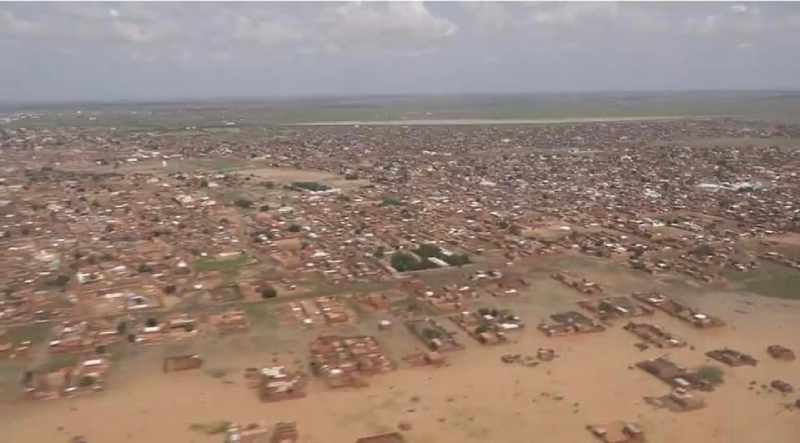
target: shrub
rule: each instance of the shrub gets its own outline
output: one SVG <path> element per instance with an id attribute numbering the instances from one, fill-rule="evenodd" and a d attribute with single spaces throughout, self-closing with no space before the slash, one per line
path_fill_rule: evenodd
<path id="1" fill-rule="evenodd" d="M 429 340 L 438 339 L 442 337 L 442 333 L 438 329 L 427 328 L 422 331 L 422 336 Z"/>
<path id="2" fill-rule="evenodd" d="M 300 182 L 294 182 L 291 184 L 291 188 L 299 190 L 320 191 L 325 191 L 331 188 L 327 185 L 316 182 L 306 181 L 302 181 Z"/>
<path id="3" fill-rule="evenodd" d="M 239 198 L 235 201 L 235 205 L 241 208 L 246 209 L 251 208 L 253 204 L 254 203 L 250 200 L 245 198 Z"/>
<path id="4" fill-rule="evenodd" d="M 96 381 L 95 377 L 88 375 L 84 375 L 79 379 L 78 383 L 80 387 L 88 387 L 94 385 Z"/>
<path id="5" fill-rule="evenodd" d="M 423 244 L 413 251 L 414 253 L 425 258 L 424 262 L 429 262 L 428 258 L 435 257 L 444 261 L 451 266 L 463 266 L 472 262 L 467 254 L 458 254 L 446 255 L 442 252 L 441 248 L 433 244 Z M 433 263 L 431 263 L 432 267 Z"/>
<path id="6" fill-rule="evenodd" d="M 201 423 L 194 423 L 190 425 L 190 429 L 194 431 L 200 432 L 211 435 L 215 434 L 219 434 L 225 432 L 230 426 L 232 422 L 226 421 L 211 421 L 213 422 Z"/>
<path id="7" fill-rule="evenodd" d="M 438 257 L 442 254 L 441 250 L 438 246 L 431 244 L 423 244 L 413 251 L 419 256 L 428 258 L 431 257 Z"/>
<path id="8" fill-rule="evenodd" d="M 379 206 L 383 207 L 388 206 L 398 206 L 403 205 L 403 203 L 399 198 L 392 196 L 387 196 L 386 198 L 385 196 Z"/>
<path id="9" fill-rule="evenodd" d="M 704 380 L 710 383 L 715 384 L 721 384 L 724 380 L 724 373 L 720 367 L 714 366 L 702 366 L 697 371 L 697 375 Z"/>
<path id="10" fill-rule="evenodd" d="M 414 257 L 406 253 L 398 252 L 393 254 L 391 258 L 391 264 L 393 268 L 400 272 L 403 272 L 413 270 L 420 264 Z"/>
<path id="11" fill-rule="evenodd" d="M 443 257 L 443 260 L 452 266 L 462 266 L 471 263 L 470 257 L 466 254 L 456 254 L 452 255 Z"/>
<path id="12" fill-rule="evenodd" d="M 437 266 L 426 258 L 421 261 L 417 260 L 414 256 L 404 252 L 398 252 L 393 254 L 390 260 L 392 267 L 399 272 L 422 270 L 436 267 Z"/>
<path id="13" fill-rule="evenodd" d="M 262 299 L 266 299 L 273 298 L 277 297 L 277 291 L 273 286 L 269 285 L 265 286 L 260 289 L 260 294 L 262 298 Z"/>
<path id="14" fill-rule="evenodd" d="M 61 274 L 46 281 L 46 286 L 52 287 L 65 288 L 70 280 L 69 276 L 62 274 Z"/>

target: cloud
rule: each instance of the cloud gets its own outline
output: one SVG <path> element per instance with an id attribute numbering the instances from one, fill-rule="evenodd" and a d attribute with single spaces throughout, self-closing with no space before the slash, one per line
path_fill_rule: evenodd
<path id="1" fill-rule="evenodd" d="M 89 42 L 106 43 L 110 42 L 139 44 L 156 42 L 175 31 L 175 26 L 168 17 L 159 16 L 158 12 L 132 4 L 122 4 L 118 7 L 110 9 L 102 5 L 94 4 L 56 4 L 41 11 L 35 9 L 36 4 L 20 4 L 20 11 L 30 18 L 23 18 L 10 11 L 0 11 L 0 31 L 19 39 L 36 39 L 81 44 Z"/>
<path id="2" fill-rule="evenodd" d="M 157 38 L 157 33 L 140 24 L 130 22 L 116 21 L 111 24 L 115 36 L 125 41 L 133 43 L 145 43 L 153 41 Z"/>
<path id="3" fill-rule="evenodd" d="M 16 35 L 22 37 L 29 36 L 35 36 L 42 33 L 45 29 L 42 25 L 34 21 L 28 20 L 18 16 L 10 11 L 0 11 L 0 34 Z"/>
<path id="4" fill-rule="evenodd" d="M 289 25 L 273 19 L 269 17 L 254 17 L 247 15 L 240 15 L 235 18 L 232 34 L 234 38 L 255 43 L 265 47 L 275 47 L 299 41 L 303 38 L 303 33 L 299 27 Z"/>
<path id="5" fill-rule="evenodd" d="M 325 31 L 319 36 L 329 44 L 341 49 L 416 49 L 432 47 L 455 35 L 459 27 L 447 19 L 432 15 L 423 3 L 415 2 L 404 2 L 402 3 L 347 3 L 328 11 L 320 18 L 319 23 Z"/>
<path id="6" fill-rule="evenodd" d="M 689 17 L 686 21 L 686 29 L 689 34 L 704 35 L 708 35 L 715 34 L 720 28 L 719 18 L 715 15 L 706 15 L 708 16 L 697 18 L 699 17 Z"/>
<path id="7" fill-rule="evenodd" d="M 510 9 L 514 8 L 515 4 L 510 7 L 503 3 L 481 2 L 468 2 L 463 4 L 467 12 L 477 24 L 480 30 L 486 33 L 502 33 L 517 25 L 518 20 Z"/>
<path id="8" fill-rule="evenodd" d="M 731 10 L 735 13 L 745 13 L 748 11 L 748 7 L 746 5 L 740 4 L 736 4 L 731 6 Z"/>
<path id="9" fill-rule="evenodd" d="M 532 14 L 533 22 L 540 25 L 551 26 L 570 26 L 586 19 L 609 18 L 614 18 L 618 15 L 619 9 L 617 3 L 595 2 L 589 3 L 535 3 L 531 5 L 535 8 Z"/>
<path id="10" fill-rule="evenodd" d="M 403 2 L 319 3 L 41 3 L 7 3 L 0 7 L 0 47 L 4 78 L 0 98 L 33 95 L 83 94 L 100 96 L 110 91 L 124 95 L 224 94 L 284 93 L 316 91 L 346 93 L 437 91 L 473 92 L 628 88 L 699 87 L 724 81 L 726 85 L 800 85 L 800 59 L 789 57 L 800 38 L 800 9 L 794 4 L 762 3 L 407 3 Z M 58 66 L 57 75 L 41 66 Z M 756 76 L 754 66 L 765 67 Z"/>

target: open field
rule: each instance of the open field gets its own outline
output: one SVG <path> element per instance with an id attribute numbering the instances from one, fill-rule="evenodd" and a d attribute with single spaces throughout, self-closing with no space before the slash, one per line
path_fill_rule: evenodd
<path id="1" fill-rule="evenodd" d="M 744 289 L 761 295 L 778 298 L 800 300 L 800 272 L 779 264 L 762 261 L 761 268 L 758 272 L 740 273 L 732 273 L 729 278 L 738 285 Z"/>
<path id="2" fill-rule="evenodd" d="M 8 106 L 0 115 L 24 112 L 32 116 L 9 123 L 8 127 L 25 127 L 66 126 L 115 128 L 119 130 L 152 131 L 168 134 L 187 133 L 213 133 L 235 135 L 239 127 L 272 127 L 289 124 L 319 122 L 368 122 L 445 120 L 474 121 L 495 120 L 576 121 L 657 117 L 661 118 L 727 116 L 743 119 L 800 122 L 800 95 L 794 92 L 768 91 L 732 91 L 728 92 L 693 92 L 653 93 L 643 92 L 505 95 L 333 97 L 321 97 L 298 99 L 231 100 L 185 103 L 105 104 L 67 104 Z"/>
<path id="3" fill-rule="evenodd" d="M 598 122 L 645 121 L 678 119 L 687 118 L 687 116 L 640 116 L 628 117 L 622 116 L 620 117 L 587 117 L 527 119 L 518 118 L 500 119 L 481 118 L 471 119 L 425 119 L 391 120 L 329 121 L 299 122 L 294 125 L 299 126 L 344 126 L 353 125 L 376 126 L 447 126 L 470 125 L 545 125 L 575 123 Z"/>

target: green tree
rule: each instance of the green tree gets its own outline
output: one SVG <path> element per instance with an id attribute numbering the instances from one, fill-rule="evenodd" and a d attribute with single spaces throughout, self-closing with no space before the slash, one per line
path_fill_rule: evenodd
<path id="1" fill-rule="evenodd" d="M 273 298 L 277 297 L 277 290 L 271 285 L 265 285 L 267 286 L 263 286 L 260 290 L 260 294 L 262 298 L 262 299 L 266 299 Z"/>
<path id="2" fill-rule="evenodd" d="M 701 367 L 697 371 L 697 375 L 704 380 L 710 383 L 715 384 L 721 384 L 724 380 L 724 373 L 720 367 L 710 365 Z"/>
<path id="3" fill-rule="evenodd" d="M 235 202 L 236 206 L 241 207 L 239 208 L 247 209 L 252 207 L 253 203 L 251 200 L 244 198 L 238 198 Z"/>
<path id="4" fill-rule="evenodd" d="M 462 266 L 471 263 L 470 257 L 466 254 L 454 254 L 449 256 L 445 256 L 443 260 L 452 266 Z"/>
<path id="5" fill-rule="evenodd" d="M 400 272 L 404 272 L 413 270 L 418 269 L 419 263 L 413 256 L 407 253 L 402 252 L 398 252 L 393 254 L 391 258 L 391 264 L 393 268 Z"/>
<path id="6" fill-rule="evenodd" d="M 440 257 L 442 254 L 441 250 L 438 246 L 428 243 L 427 243 L 420 246 L 413 251 L 419 256 L 427 258 L 432 257 Z"/>
<path id="7" fill-rule="evenodd" d="M 403 202 L 398 197 L 390 196 L 385 196 L 379 206 L 383 207 L 388 206 L 398 206 L 403 205 Z"/>

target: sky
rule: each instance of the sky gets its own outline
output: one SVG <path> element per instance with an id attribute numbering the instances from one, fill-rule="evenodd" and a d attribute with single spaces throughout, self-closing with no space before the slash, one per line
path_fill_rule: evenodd
<path id="1" fill-rule="evenodd" d="M 328 95 L 513 93 L 604 91 L 728 89 L 800 89 L 800 3 L 354 3 L 0 3 L 0 103 L 43 101 L 92 101 L 196 99 L 227 97 L 247 98 Z"/>

